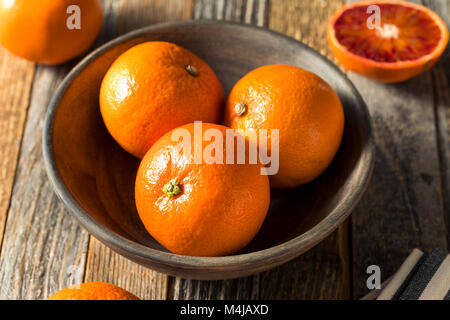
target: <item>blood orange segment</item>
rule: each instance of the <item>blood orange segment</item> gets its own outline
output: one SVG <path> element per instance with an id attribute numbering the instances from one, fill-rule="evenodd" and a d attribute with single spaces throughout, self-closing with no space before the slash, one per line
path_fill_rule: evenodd
<path id="1" fill-rule="evenodd" d="M 339 62 L 349 69 L 381 81 L 390 82 L 403 81 L 428 69 L 436 62 L 444 50 L 448 42 L 448 31 L 445 24 L 439 16 L 429 9 L 420 5 L 399 1 L 365 1 L 345 6 L 336 12 L 330 21 L 328 28 L 328 36 L 331 48 Z M 376 19 L 369 20 L 377 12 L 367 8 L 372 5 L 376 5 L 379 13 L 379 25 Z"/>
<path id="2" fill-rule="evenodd" d="M 380 62 L 393 62 L 411 60 L 416 60 L 432 52 L 436 47 L 441 37 L 441 30 L 425 12 L 414 8 L 406 7 L 390 4 L 380 4 L 381 21 L 384 23 L 378 28 L 369 29 L 367 25 L 367 14 L 364 7 L 358 7 L 345 11 L 338 19 L 335 24 L 335 29 L 336 37 L 340 43 L 353 53 Z"/>

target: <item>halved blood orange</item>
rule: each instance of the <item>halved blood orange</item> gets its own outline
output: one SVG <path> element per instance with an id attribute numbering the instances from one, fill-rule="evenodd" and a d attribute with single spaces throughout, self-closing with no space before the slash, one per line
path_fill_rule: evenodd
<path id="1" fill-rule="evenodd" d="M 413 77 L 431 68 L 438 60 L 447 46 L 449 35 L 448 29 L 442 19 L 433 11 L 421 5 L 401 1 L 389 0 L 374 0 L 354 3 L 344 6 L 335 13 L 330 20 L 327 31 L 328 40 L 333 53 L 339 62 L 348 69 L 383 82 L 400 82 Z M 367 10 L 372 5 L 378 6 L 380 15 L 379 25 L 375 25 L 376 20 L 367 21 L 377 11 Z"/>

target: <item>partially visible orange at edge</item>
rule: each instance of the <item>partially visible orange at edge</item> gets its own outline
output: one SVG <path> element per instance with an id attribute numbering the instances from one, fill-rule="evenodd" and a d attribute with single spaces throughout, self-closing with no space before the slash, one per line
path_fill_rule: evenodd
<path id="1" fill-rule="evenodd" d="M 137 296 L 115 285 L 109 283 L 101 282 L 87 282 L 81 284 L 66 288 L 59 291 L 54 294 L 47 299 L 49 300 L 140 300 Z"/>

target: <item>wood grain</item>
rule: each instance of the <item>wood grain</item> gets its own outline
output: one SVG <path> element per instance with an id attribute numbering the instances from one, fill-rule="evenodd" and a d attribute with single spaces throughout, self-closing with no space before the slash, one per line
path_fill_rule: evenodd
<path id="1" fill-rule="evenodd" d="M 326 33 L 326 27 L 329 19 L 333 13 L 345 3 L 345 0 L 333 1 L 313 1 L 291 0 L 286 1 L 282 0 L 272 0 L 270 3 L 270 11 L 269 28 L 286 34 L 294 38 L 299 40 L 313 48 L 330 60 L 335 61 L 334 57 L 331 52 L 328 45 Z"/>
<path id="2" fill-rule="evenodd" d="M 89 250 L 87 266 L 84 282 L 95 281 L 103 281 L 117 285 L 133 293 L 142 299 L 153 300 L 157 300 L 166 299 L 167 295 L 167 276 L 163 274 L 144 267 L 131 261 L 116 253 L 91 236 L 89 246 Z"/>
<path id="3" fill-rule="evenodd" d="M 112 251 L 107 247 L 91 236 L 89 244 L 89 250 L 84 281 L 103 281 L 115 284 L 133 293 L 143 299 L 166 299 L 168 292 L 168 276 L 144 267 L 131 261 Z M 147 1 L 133 0 L 120 0 L 120 7 L 117 0 L 108 1 L 108 5 L 111 9 L 108 16 L 107 25 L 103 28 L 109 32 L 101 35 L 106 38 L 121 35 L 134 29 L 157 23 L 186 19 L 192 16 L 192 1 L 166 0 Z"/>
<path id="4" fill-rule="evenodd" d="M 120 12 L 118 22 L 118 28 L 119 34 L 123 34 L 132 30 L 144 27 L 153 24 L 178 20 L 183 20 L 190 19 L 192 15 L 193 0 L 154 0 L 150 1 L 134 0 L 120 0 L 121 4 Z"/>
<path id="5" fill-rule="evenodd" d="M 279 267 L 261 274 L 261 299 L 326 299 L 348 299 L 350 296 L 350 285 L 348 259 L 348 229 L 346 223 L 330 236 L 315 247 L 298 258 Z"/>
<path id="6" fill-rule="evenodd" d="M 6 220 L 17 162 L 28 106 L 34 71 L 34 64 L 19 58 L 15 57 L 4 49 L 0 47 L 0 103 L 1 107 L 0 114 L 0 212 L 0 248 L 2 243 L 4 227 Z"/>
<path id="7" fill-rule="evenodd" d="M 193 19 L 210 19 L 230 21 L 241 22 L 261 26 L 266 26 L 269 12 L 269 0 L 196 0 L 194 4 L 194 10 Z"/>
<path id="8" fill-rule="evenodd" d="M 435 67 L 431 70 L 434 93 L 434 102 L 436 123 L 437 143 L 439 155 L 439 159 L 441 178 L 441 190 L 443 206 L 445 214 L 444 217 L 446 222 L 447 238 L 447 246 L 450 247 L 450 50 L 448 46 L 447 49 Z M 450 0 L 425 0 L 424 4 L 439 14 L 446 23 L 448 28 L 450 28 Z"/>
<path id="9" fill-rule="evenodd" d="M 39 66 L 36 71 L 31 97 L 31 102 L 21 148 L 14 186 L 4 234 L 4 240 L 0 256 L 0 299 L 41 299 L 45 298 L 58 289 L 80 281 L 83 274 L 88 235 L 66 211 L 63 204 L 57 200 L 46 174 L 41 152 L 41 135 L 45 113 L 49 100 L 57 85 L 68 70 L 68 66 L 60 67 L 47 67 Z"/>
<path id="10" fill-rule="evenodd" d="M 382 84 L 351 73 L 350 77 L 366 101 L 374 121 L 377 152 L 374 174 L 366 194 L 352 216 L 353 270 L 354 298 L 360 297 L 369 291 L 366 286 L 366 268 L 373 264 L 380 266 L 382 273 L 382 280 L 392 275 L 415 246 L 425 251 L 437 246 L 447 247 L 441 190 L 437 140 L 435 124 L 433 84 L 430 71 L 415 78 L 400 84 Z"/>
<path id="11" fill-rule="evenodd" d="M 261 274 L 261 298 L 266 299 L 344 299 L 350 297 L 350 279 L 348 226 L 346 223 L 325 240 L 314 248 L 293 261 L 267 272 Z M 272 0 L 269 22 L 270 28 L 289 35 L 307 44 L 329 58 L 331 57 L 326 40 L 326 22 L 334 11 L 342 4 L 338 1 L 329 2 L 319 1 L 290 1 Z"/>

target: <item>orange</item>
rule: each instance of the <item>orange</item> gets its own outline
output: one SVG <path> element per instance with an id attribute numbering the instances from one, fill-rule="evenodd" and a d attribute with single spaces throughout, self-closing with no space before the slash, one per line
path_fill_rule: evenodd
<path id="1" fill-rule="evenodd" d="M 238 81 L 232 90 L 226 103 L 224 124 L 238 130 L 248 137 L 251 130 L 270 129 L 278 130 L 279 166 L 278 173 L 270 176 L 271 185 L 276 188 L 295 187 L 308 183 L 317 177 L 328 167 L 335 155 L 341 143 L 344 125 L 344 113 L 339 97 L 331 87 L 323 80 L 314 74 L 294 66 L 282 65 L 269 65 L 253 70 Z M 271 143 L 275 143 L 269 136 L 268 151 L 272 153 Z"/>
<path id="2" fill-rule="evenodd" d="M 0 43 L 13 54 L 31 61 L 44 64 L 57 64 L 65 62 L 81 54 L 89 48 L 99 33 L 102 25 L 102 8 L 100 0 L 2 0 L 0 4 Z M 79 14 L 71 9 L 74 4 L 79 7 Z M 78 27 L 75 20 L 78 15 L 80 19 Z M 69 29 L 68 25 L 72 28 L 74 25 L 79 28 Z"/>
<path id="3" fill-rule="evenodd" d="M 64 289 L 57 292 L 48 298 L 48 300 L 141 300 L 131 293 L 115 285 L 103 282 L 87 282 Z"/>
<path id="4" fill-rule="evenodd" d="M 220 125 L 203 123 L 198 125 L 203 133 L 214 132 L 213 141 L 224 141 L 212 151 L 210 147 L 212 142 L 194 143 L 194 124 L 184 125 L 166 134 L 153 145 L 143 159 L 138 170 L 135 187 L 136 206 L 140 217 L 148 232 L 159 242 L 173 253 L 192 256 L 221 256 L 230 254 L 246 246 L 258 232 L 266 216 L 270 200 L 270 190 L 268 176 L 261 174 L 262 165 L 256 164 L 225 164 L 227 161 L 210 161 L 204 155 L 226 155 L 225 139 L 227 127 Z M 191 138 L 187 140 L 172 139 L 172 133 L 186 132 Z M 182 151 L 182 145 L 191 146 L 190 150 Z M 195 161 L 195 156 L 201 154 L 204 159 Z M 201 133 L 195 137 L 202 137 Z"/>
<path id="5" fill-rule="evenodd" d="M 107 128 L 114 139 L 126 150 L 138 158 L 142 158 L 151 146 L 165 133 L 181 125 L 197 120 L 207 122 L 219 122 L 222 115 L 224 98 L 222 86 L 212 69 L 201 59 L 189 51 L 174 44 L 165 42 L 147 42 L 133 47 L 118 57 L 106 74 L 101 85 L 100 98 L 101 113 Z"/>
<path id="6" fill-rule="evenodd" d="M 348 69 L 379 81 L 391 83 L 404 81 L 417 75 L 431 68 L 438 60 L 447 46 L 449 35 L 446 25 L 438 15 L 424 6 L 408 2 L 384 0 L 382 1 L 367 1 L 354 3 L 344 6 L 335 13 L 329 22 L 327 31 L 329 43 L 333 53 L 339 62 Z M 377 11 L 370 11 L 369 5 L 376 5 L 380 10 L 380 22 L 378 28 L 375 19 Z"/>

